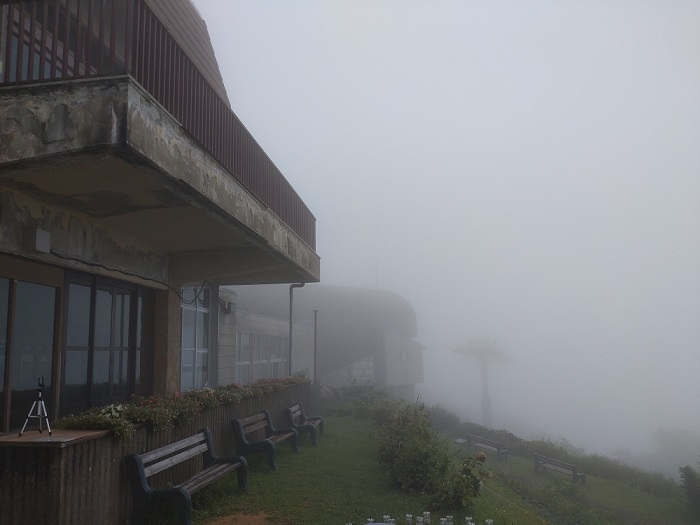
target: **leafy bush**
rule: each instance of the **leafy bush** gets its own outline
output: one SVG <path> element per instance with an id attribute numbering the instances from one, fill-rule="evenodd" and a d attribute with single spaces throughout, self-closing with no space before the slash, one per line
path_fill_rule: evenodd
<path id="1" fill-rule="evenodd" d="M 428 495 L 434 508 L 452 509 L 469 508 L 473 498 L 479 494 L 481 477 L 487 474 L 477 470 L 477 465 L 485 461 L 485 455 L 481 453 L 462 461 L 460 467 L 455 463 L 446 442 L 440 439 L 431 427 L 427 411 L 422 404 L 399 406 L 387 419 L 380 432 L 379 457 L 380 462 L 387 467 L 390 479 L 395 487 L 406 492 L 424 493 Z"/>

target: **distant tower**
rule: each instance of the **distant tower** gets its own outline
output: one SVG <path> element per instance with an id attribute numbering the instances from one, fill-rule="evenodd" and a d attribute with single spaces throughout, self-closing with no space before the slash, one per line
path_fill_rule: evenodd
<path id="1" fill-rule="evenodd" d="M 492 409 L 488 384 L 488 363 L 509 361 L 510 357 L 507 354 L 496 348 L 495 342 L 491 340 L 476 340 L 470 342 L 455 349 L 454 352 L 460 354 L 475 358 L 481 363 L 482 385 L 482 424 L 487 427 L 492 428 Z"/>

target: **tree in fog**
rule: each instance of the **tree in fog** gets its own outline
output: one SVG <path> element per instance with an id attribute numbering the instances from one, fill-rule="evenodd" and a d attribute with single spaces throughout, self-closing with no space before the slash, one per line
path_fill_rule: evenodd
<path id="1" fill-rule="evenodd" d="M 681 476 L 681 485 L 690 503 L 694 516 L 700 518 L 700 473 L 688 465 L 679 469 Z"/>
<path id="2" fill-rule="evenodd" d="M 509 361 L 510 357 L 504 352 L 496 347 L 495 341 L 491 340 L 480 339 L 471 341 L 456 348 L 453 352 L 473 358 L 479 361 L 481 365 L 482 383 L 482 424 L 487 427 L 492 427 L 492 410 L 488 384 L 488 365 L 491 363 L 501 363 Z"/>

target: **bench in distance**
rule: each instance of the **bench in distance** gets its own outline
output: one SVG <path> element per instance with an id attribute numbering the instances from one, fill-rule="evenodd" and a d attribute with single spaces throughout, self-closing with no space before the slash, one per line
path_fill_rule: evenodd
<path id="1" fill-rule="evenodd" d="M 586 474 L 578 472 L 575 465 L 551 458 L 535 453 L 534 456 L 534 462 L 535 472 L 539 472 L 539 469 L 553 470 L 564 474 L 572 476 L 572 482 L 577 483 L 580 479 L 583 486 L 585 483 Z"/>
<path id="2" fill-rule="evenodd" d="M 324 421 L 322 417 L 318 416 L 306 416 L 304 412 L 303 406 L 300 402 L 296 404 L 284 410 L 287 420 L 288 425 L 296 430 L 299 434 L 304 433 L 309 433 L 312 445 L 317 445 L 317 433 L 324 434 Z"/>
<path id="3" fill-rule="evenodd" d="M 504 448 L 501 442 L 491 440 L 478 436 L 470 434 L 467 434 L 467 442 L 469 447 L 484 449 L 496 453 L 498 459 L 502 458 L 506 460 L 508 459 L 508 450 Z"/>
<path id="4" fill-rule="evenodd" d="M 211 435 L 209 429 L 203 429 L 195 435 L 143 454 L 131 454 L 125 458 L 127 469 L 131 478 L 133 502 L 133 524 L 146 524 L 148 508 L 152 506 L 178 506 L 178 520 L 180 525 L 192 525 L 191 494 L 210 484 L 234 470 L 238 470 L 238 486 L 241 491 L 245 491 L 247 482 L 247 461 L 242 457 L 219 458 L 214 454 Z M 202 469 L 185 482 L 167 488 L 151 489 L 148 478 L 158 473 L 196 457 L 202 455 Z"/>
<path id="5" fill-rule="evenodd" d="M 247 455 L 258 452 L 266 452 L 270 469 L 278 470 L 276 459 L 276 444 L 289 440 L 293 451 L 298 452 L 298 433 L 294 428 L 275 429 L 269 411 L 267 410 L 243 419 L 235 418 L 233 422 L 237 451 L 240 455 Z M 264 430 L 264 439 L 254 439 L 260 430 Z"/>

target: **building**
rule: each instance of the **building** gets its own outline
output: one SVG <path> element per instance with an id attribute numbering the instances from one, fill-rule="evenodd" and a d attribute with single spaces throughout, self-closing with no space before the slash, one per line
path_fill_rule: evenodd
<path id="1" fill-rule="evenodd" d="M 368 289 L 313 284 L 292 290 L 293 329 L 292 334 L 292 371 L 306 373 L 324 386 L 343 387 L 353 383 L 372 384 L 397 396 L 409 399 L 413 398 L 415 384 L 423 382 L 423 346 L 416 340 L 417 330 L 416 316 L 413 307 L 402 297 L 384 290 Z M 278 285 L 234 286 L 238 344 L 240 349 L 236 364 L 236 382 L 244 383 L 267 377 L 285 376 L 289 355 L 289 315 L 290 299 L 289 286 Z"/>
<path id="2" fill-rule="evenodd" d="M 222 285 L 319 281 L 321 264 L 315 250 L 315 217 L 232 111 L 204 22 L 189 0 L 37 0 L 30 2 L 4 0 L 0 2 L 0 432 L 8 432 L 22 425 L 42 377 L 45 385 L 44 397 L 51 418 L 127 399 L 133 394 L 163 393 L 228 382 L 235 355 L 233 296 Z"/>

